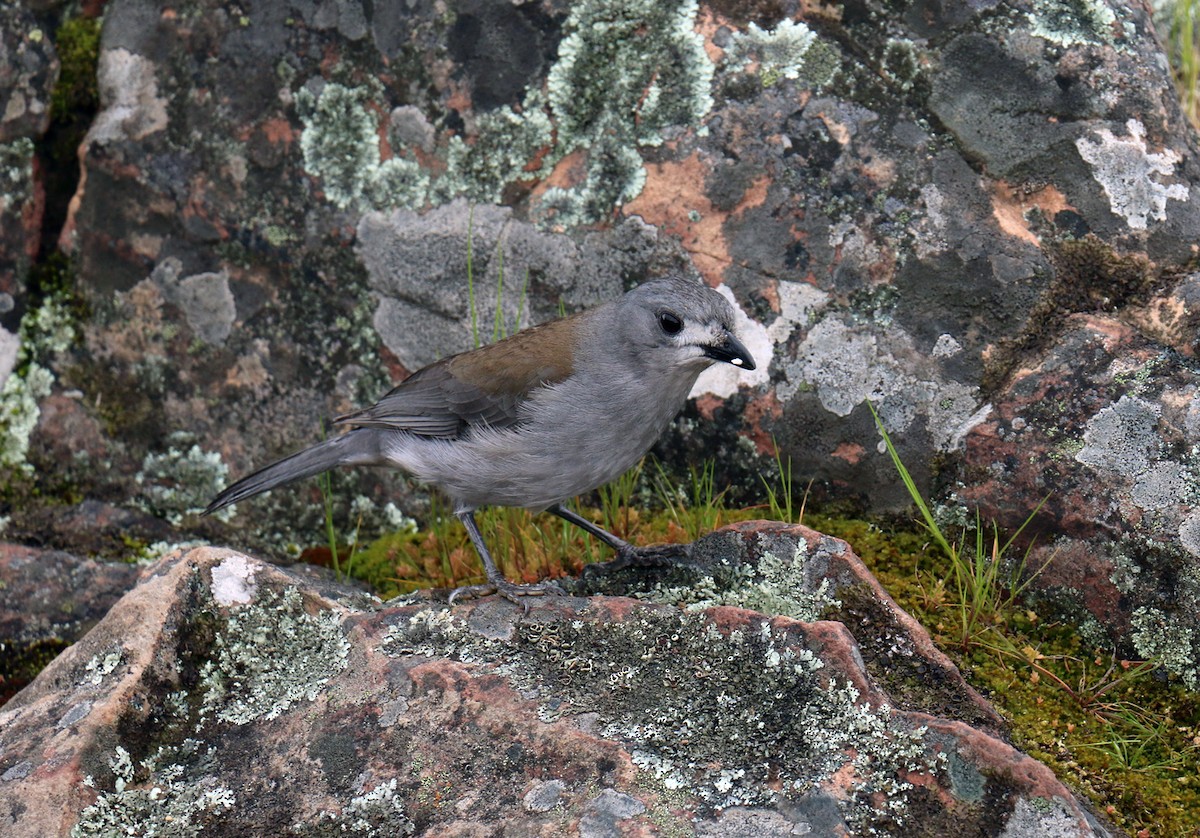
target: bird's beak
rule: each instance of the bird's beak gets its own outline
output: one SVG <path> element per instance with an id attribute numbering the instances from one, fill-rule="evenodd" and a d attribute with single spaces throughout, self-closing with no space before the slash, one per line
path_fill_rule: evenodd
<path id="1" fill-rule="evenodd" d="M 717 361 L 726 362 L 747 370 L 754 370 L 756 366 L 754 360 L 744 345 L 729 331 L 724 331 L 719 342 L 704 348 L 704 356 Z"/>

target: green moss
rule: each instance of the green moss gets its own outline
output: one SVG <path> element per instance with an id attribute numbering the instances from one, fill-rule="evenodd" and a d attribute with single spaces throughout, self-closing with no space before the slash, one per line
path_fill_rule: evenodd
<path id="1" fill-rule="evenodd" d="M 51 119 L 61 122 L 71 122 L 80 111 L 93 112 L 99 105 L 97 74 L 101 21 L 95 18 L 76 17 L 64 21 L 55 36 L 55 48 L 60 64 L 59 76 L 51 95 Z"/>

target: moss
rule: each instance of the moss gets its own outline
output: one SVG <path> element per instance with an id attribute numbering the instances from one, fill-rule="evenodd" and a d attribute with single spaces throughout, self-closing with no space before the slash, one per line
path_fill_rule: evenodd
<path id="1" fill-rule="evenodd" d="M 889 823 L 903 822 L 908 773 L 935 770 L 939 760 L 926 750 L 923 731 L 894 723 L 889 707 L 872 708 L 852 686 L 821 675 L 822 663 L 790 633 L 760 618 L 744 628 L 722 631 L 707 615 L 640 609 L 620 623 L 564 622 L 518 622 L 511 642 L 477 637 L 445 610 L 423 610 L 390 631 L 382 647 L 389 655 L 428 654 L 493 665 L 517 689 L 547 696 L 541 712 L 547 719 L 566 713 L 596 713 L 600 734 L 628 742 L 635 763 L 669 788 L 687 791 L 715 808 L 775 802 L 775 786 L 786 796 L 800 797 L 844 767 L 853 766 L 854 786 L 843 804 L 846 820 L 865 826 L 881 816 L 869 799 L 879 793 L 885 798 Z"/>
<path id="2" fill-rule="evenodd" d="M 72 121 L 82 112 L 94 112 L 99 106 L 97 72 L 101 25 L 99 18 L 76 17 L 64 21 L 55 35 L 55 48 L 60 64 L 59 76 L 51 95 L 51 118 L 60 122 Z"/>

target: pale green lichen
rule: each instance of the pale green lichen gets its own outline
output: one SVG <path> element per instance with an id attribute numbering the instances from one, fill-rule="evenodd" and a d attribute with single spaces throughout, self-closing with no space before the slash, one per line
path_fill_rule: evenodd
<path id="1" fill-rule="evenodd" d="M 585 0 L 571 7 L 557 59 L 548 73 L 546 92 L 530 87 L 518 109 L 506 106 L 475 116 L 474 137 L 452 136 L 442 146 L 443 171 L 430 177 L 397 135 L 392 159 L 381 162 L 380 125 L 370 91 L 329 82 L 316 94 L 304 87 L 295 98 L 304 127 L 300 140 L 307 172 L 318 178 L 328 199 L 341 208 L 417 208 L 465 197 L 473 201 L 499 203 L 508 184 L 543 177 L 568 154 L 580 151 L 586 164 L 584 182 L 570 188 L 551 188 L 534 210 L 539 217 L 566 226 L 601 220 L 640 193 L 646 178 L 639 147 L 660 145 L 674 126 L 697 126 L 712 107 L 711 89 L 714 67 L 695 28 L 696 0 Z M 528 170 L 540 156 L 540 168 Z"/>
<path id="2" fill-rule="evenodd" d="M 753 62 L 757 62 L 759 75 L 766 87 L 784 79 L 803 79 L 814 86 L 819 87 L 829 82 L 837 66 L 836 53 L 802 22 L 785 19 L 772 29 L 766 31 L 752 21 L 745 31 L 734 34 L 726 56 L 727 65 L 733 69 L 744 69 Z"/>
<path id="3" fill-rule="evenodd" d="M 1117 19 L 1113 11 L 1101 0 L 1036 0 L 1032 9 L 1027 15 L 1033 34 L 1059 46 L 1067 47 L 1082 43 L 1112 43 L 1114 39 L 1113 26 Z"/>
<path id="4" fill-rule="evenodd" d="M 1131 621 L 1133 627 L 1132 638 L 1135 648 L 1140 655 L 1154 660 L 1168 671 L 1176 674 L 1190 690 L 1200 690 L 1200 646 L 1197 642 L 1195 630 L 1191 622 L 1169 615 L 1156 607 L 1142 606 L 1133 613 Z M 1194 611 L 1190 615 L 1194 621 Z"/>
<path id="5" fill-rule="evenodd" d="M 368 91 L 331 82 L 325 84 L 318 95 L 303 87 L 296 96 L 297 107 L 304 125 L 300 140 L 306 170 L 320 179 L 326 198 L 341 208 L 417 207 L 424 204 L 429 178 L 416 161 L 397 157 L 381 160 L 377 118 L 368 108 Z"/>
<path id="6" fill-rule="evenodd" d="M 83 684 L 98 685 L 124 661 L 124 649 L 118 644 L 114 644 L 106 653 L 93 656 L 85 665 L 79 683 Z"/>
<path id="7" fill-rule="evenodd" d="M 851 796 L 841 801 L 847 821 L 869 827 L 879 816 L 892 823 L 904 819 L 909 772 L 939 771 L 942 760 L 925 742 L 925 730 L 898 723 L 888 706 L 870 707 L 852 686 L 827 677 L 813 652 L 798 645 L 799 636 L 762 621 L 724 632 L 706 615 L 664 610 L 642 611 L 617 624 L 585 622 L 517 622 L 510 641 L 478 636 L 443 610 L 424 610 L 390 629 L 381 647 L 387 655 L 435 655 L 490 666 L 524 694 L 544 697 L 541 714 L 549 720 L 568 713 L 593 713 L 600 734 L 626 741 L 638 764 L 667 789 L 683 789 L 717 807 L 773 803 L 778 795 L 799 797 L 826 782 L 847 766 L 853 768 Z"/>
<path id="8" fill-rule="evenodd" d="M 184 769 L 179 766 L 170 766 L 155 773 L 153 761 L 144 761 L 143 765 L 153 773 L 151 779 L 133 789 L 135 770 L 128 752 L 119 745 L 108 763 L 114 775 L 114 791 L 100 793 L 95 802 L 83 810 L 71 833 L 72 838 L 111 838 L 115 836 L 161 836 L 165 838 L 190 838 L 204 834 L 204 820 L 211 814 L 232 809 L 238 801 L 233 791 L 213 780 L 183 782 Z M 94 780 L 90 776 L 85 779 L 85 786 L 94 787 Z"/>
<path id="9" fill-rule="evenodd" d="M 293 587 L 280 594 L 266 593 L 257 602 L 233 609 L 226 624 L 215 636 L 212 658 L 202 668 L 203 715 L 214 713 L 217 719 L 234 724 L 245 724 L 259 718 L 273 719 L 301 700 L 314 701 L 322 686 L 347 666 L 350 645 L 344 636 L 337 615 L 327 611 L 314 616 L 306 613 L 300 593 Z"/>
<path id="10" fill-rule="evenodd" d="M 303 838 L 308 836 L 340 834 L 388 838 L 414 834 L 415 826 L 405 813 L 403 802 L 397 794 L 397 779 L 392 779 L 378 785 L 372 790 L 352 798 L 340 812 L 321 811 L 314 822 L 298 822 L 292 826 L 292 833 Z"/>
<path id="11" fill-rule="evenodd" d="M 194 444 L 185 449 L 172 446 L 165 452 L 147 454 L 135 479 L 142 490 L 133 501 L 142 509 L 178 525 L 188 516 L 199 514 L 225 485 L 229 470 L 218 453 L 205 451 L 198 445 Z M 217 517 L 227 520 L 233 513 L 228 509 L 217 512 Z"/>
<path id="12" fill-rule="evenodd" d="M 20 206 L 31 196 L 32 181 L 32 167 L 35 151 L 34 143 L 30 138 L 22 137 L 7 143 L 0 143 L 0 211 L 20 211 Z"/>
<path id="13" fill-rule="evenodd" d="M 55 378 L 49 367 L 51 360 L 71 346 L 76 336 L 74 319 L 65 300 L 60 297 L 49 297 L 38 307 L 26 313 L 19 327 L 19 346 L 13 369 L 0 388 L 0 467 L 30 473 L 32 468 L 26 461 L 31 437 L 40 416 L 39 402 L 51 393 Z"/>
<path id="14" fill-rule="evenodd" d="M 768 614 L 786 616 L 805 622 L 819 620 L 830 609 L 840 608 L 841 603 L 831 595 L 829 580 L 822 577 L 815 590 L 809 591 L 805 577 L 805 567 L 808 550 L 807 542 L 799 540 L 790 561 L 782 559 L 769 551 L 763 552 L 756 567 L 744 564 L 716 576 L 706 575 L 687 585 L 671 587 L 656 586 L 648 592 L 637 594 L 639 598 L 658 603 L 675 605 L 693 612 L 716 606 L 732 606 Z"/>

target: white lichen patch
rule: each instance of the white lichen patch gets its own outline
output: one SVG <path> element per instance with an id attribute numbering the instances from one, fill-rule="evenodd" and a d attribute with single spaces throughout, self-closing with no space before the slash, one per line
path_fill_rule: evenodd
<path id="1" fill-rule="evenodd" d="M 815 33 L 802 22 L 785 19 L 771 29 L 765 30 L 752 21 L 745 31 L 734 33 L 726 57 L 727 67 L 740 71 L 752 64 L 757 64 L 757 70 L 765 85 L 770 85 L 781 79 L 803 79 L 816 87 L 828 83 L 836 66 L 834 52 L 822 44 Z"/>
<path id="2" fill-rule="evenodd" d="M 220 605 L 227 607 L 232 605 L 249 603 L 254 598 L 257 588 L 254 578 L 257 566 L 244 556 L 239 555 L 229 557 L 212 569 L 212 582 L 211 589 L 214 600 Z"/>
<path id="3" fill-rule="evenodd" d="M 658 603 L 671 604 L 693 612 L 717 606 L 733 606 L 772 615 L 780 615 L 807 622 L 818 620 L 831 608 L 840 608 L 841 602 L 832 596 L 829 580 L 822 577 L 813 589 L 806 578 L 807 542 L 799 539 L 790 560 L 780 558 L 770 551 L 763 552 L 756 566 L 740 565 L 718 578 L 706 576 L 689 585 L 674 587 L 655 586 L 648 592 L 637 594 L 639 598 Z"/>
<path id="4" fill-rule="evenodd" d="M 168 124 L 167 100 L 159 95 L 154 62 L 123 47 L 101 51 L 97 68 L 97 80 L 103 108 L 92 123 L 85 143 L 102 145 L 125 140 L 139 140 L 165 129 Z"/>
<path id="5" fill-rule="evenodd" d="M 173 446 L 163 453 L 147 453 L 135 480 L 142 489 L 140 495 L 134 498 L 134 503 L 150 513 L 162 517 L 176 525 L 180 524 L 186 516 L 195 515 L 203 511 L 211 500 L 226 484 L 229 469 L 218 453 L 205 451 L 196 443 L 185 449 Z M 232 514 L 228 507 L 215 514 L 226 521 Z"/>
<path id="6" fill-rule="evenodd" d="M 775 387 L 778 398 L 786 401 L 803 387 L 812 388 L 823 407 L 838 416 L 847 416 L 867 400 L 873 401 L 889 433 L 904 433 L 917 418 L 922 416 L 938 450 L 951 451 L 960 447 L 967 433 L 990 415 L 991 405 L 979 405 L 979 389 L 960 382 L 943 379 L 932 369 L 926 379 L 913 375 L 909 358 L 919 353 L 911 336 L 894 323 L 881 323 L 876 331 L 862 324 L 846 323 L 841 316 L 829 315 L 811 327 L 794 360 L 784 363 L 785 380 Z"/>
<path id="7" fill-rule="evenodd" d="M 1090 165 L 1094 177 L 1108 196 L 1112 212 L 1124 219 L 1131 229 L 1145 230 L 1150 220 L 1165 221 L 1167 200 L 1187 201 L 1189 197 L 1188 187 L 1181 183 L 1163 183 L 1161 179 L 1173 177 L 1176 164 L 1182 160 L 1174 150 L 1166 149 L 1160 152 L 1150 152 L 1145 143 L 1146 129 L 1140 121 L 1131 118 L 1126 122 L 1129 137 L 1117 137 L 1107 128 L 1094 129 L 1097 141 L 1083 135 L 1075 140 L 1081 158 Z"/>
<path id="8" fill-rule="evenodd" d="M 233 791 L 211 779 L 186 781 L 182 766 L 170 766 L 155 773 L 152 763 L 143 763 L 152 770 L 150 779 L 134 787 L 135 769 L 128 752 L 119 745 L 108 763 L 114 775 L 114 791 L 100 793 L 94 803 L 83 810 L 71 832 L 72 838 L 111 838 L 115 836 L 168 836 L 172 838 L 190 838 L 203 834 L 205 821 L 211 814 L 232 809 L 237 801 Z M 87 777 L 84 784 L 95 788 L 94 778 Z"/>
<path id="9" fill-rule="evenodd" d="M 202 667 L 203 715 L 214 714 L 217 719 L 234 724 L 244 724 L 260 718 L 273 719 L 301 700 L 313 701 L 326 683 L 347 666 L 350 647 L 335 613 L 326 611 L 314 616 L 306 613 L 300 593 L 294 588 L 288 588 L 281 594 L 263 594 L 257 602 L 235 609 L 215 638 L 212 658 Z"/>
<path id="10" fill-rule="evenodd" d="M 1088 466 L 1106 477 L 1118 479 L 1117 489 L 1123 502 L 1146 512 L 1169 509 L 1196 497 L 1200 492 L 1195 476 L 1187 464 L 1171 459 L 1158 430 L 1162 412 L 1160 405 L 1127 393 L 1113 404 L 1099 411 L 1089 419 L 1083 435 L 1083 446 L 1074 457 L 1077 461 Z"/>

